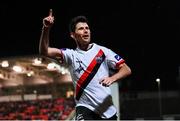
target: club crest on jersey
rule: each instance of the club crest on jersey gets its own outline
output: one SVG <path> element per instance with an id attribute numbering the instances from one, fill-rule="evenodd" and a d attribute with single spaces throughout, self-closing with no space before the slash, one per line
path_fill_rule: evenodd
<path id="1" fill-rule="evenodd" d="M 97 63 L 101 63 L 103 60 L 102 56 L 98 56 L 95 58 Z"/>
<path id="2" fill-rule="evenodd" d="M 116 55 L 114 56 L 117 61 L 118 61 L 122 58 L 118 55 Z"/>

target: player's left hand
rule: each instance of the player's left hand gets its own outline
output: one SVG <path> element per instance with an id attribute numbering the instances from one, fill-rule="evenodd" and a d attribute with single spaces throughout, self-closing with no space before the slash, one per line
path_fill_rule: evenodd
<path id="1" fill-rule="evenodd" d="M 105 77 L 104 79 L 99 82 L 101 84 L 106 87 L 109 87 L 114 81 L 113 82 L 112 78 L 108 77 Z"/>

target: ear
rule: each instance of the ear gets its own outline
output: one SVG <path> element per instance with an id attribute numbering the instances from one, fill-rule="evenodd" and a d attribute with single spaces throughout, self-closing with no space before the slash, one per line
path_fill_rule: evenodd
<path id="1" fill-rule="evenodd" d="M 70 35 L 74 40 L 75 38 L 75 36 L 73 32 L 71 32 Z"/>

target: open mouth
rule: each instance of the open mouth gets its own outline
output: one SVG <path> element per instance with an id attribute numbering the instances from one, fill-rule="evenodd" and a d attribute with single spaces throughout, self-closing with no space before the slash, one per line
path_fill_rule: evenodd
<path id="1" fill-rule="evenodd" d="M 85 38 L 89 38 L 89 35 L 84 35 L 81 37 Z"/>
<path id="2" fill-rule="evenodd" d="M 82 36 L 84 39 L 88 39 L 89 37 L 89 35 L 84 35 Z"/>

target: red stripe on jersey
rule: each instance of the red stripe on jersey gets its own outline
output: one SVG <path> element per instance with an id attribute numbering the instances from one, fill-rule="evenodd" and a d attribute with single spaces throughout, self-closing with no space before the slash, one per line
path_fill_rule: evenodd
<path id="1" fill-rule="evenodd" d="M 92 72 L 92 71 L 96 66 L 98 64 L 96 59 L 98 58 L 96 57 L 100 57 L 104 54 L 102 50 L 100 49 L 96 56 L 94 58 L 89 65 L 86 70 L 85 72 L 84 70 L 84 72 L 81 76 L 79 80 L 77 81 L 76 90 L 76 97 L 81 89 L 81 87 L 82 89 L 84 84 L 86 81 L 90 81 L 85 79 L 89 78 L 88 77 Z"/>
<path id="2" fill-rule="evenodd" d="M 122 59 L 116 64 L 116 67 L 120 67 L 118 66 L 122 64 L 126 61 L 123 59 Z"/>

